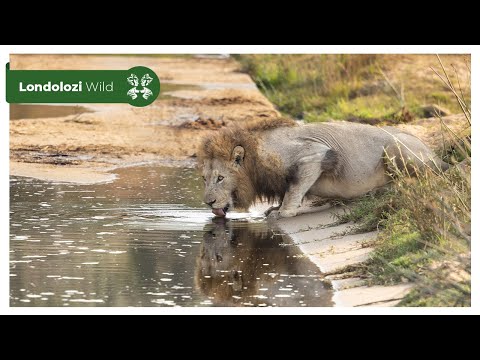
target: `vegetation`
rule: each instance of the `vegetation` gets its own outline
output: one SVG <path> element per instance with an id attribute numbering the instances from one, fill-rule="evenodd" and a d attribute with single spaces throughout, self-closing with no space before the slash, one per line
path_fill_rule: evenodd
<path id="1" fill-rule="evenodd" d="M 382 229 L 377 240 L 377 247 L 370 260 L 356 269 L 359 274 L 366 276 L 371 283 L 389 284 L 405 281 L 414 281 L 418 286 L 399 304 L 405 306 L 469 306 L 471 299 L 471 257 L 470 253 L 471 237 L 471 177 L 470 110 L 469 103 L 453 85 L 446 72 L 438 76 L 452 86 L 451 91 L 458 96 L 458 103 L 465 115 L 466 133 L 455 133 L 448 128 L 444 128 L 445 144 L 441 154 L 445 160 L 453 165 L 447 172 L 441 173 L 436 169 L 431 169 L 414 178 L 402 172 L 397 168 L 393 168 L 394 183 L 390 190 L 377 197 L 369 196 L 358 200 L 353 204 L 351 214 L 345 216 L 344 221 L 357 221 L 360 227 L 368 230 L 377 227 Z"/>
<path id="2" fill-rule="evenodd" d="M 397 179 L 390 190 L 377 197 L 367 196 L 351 204 L 352 212 L 341 219 L 345 221 L 356 220 L 360 230 L 366 231 L 378 228 L 381 230 L 377 240 L 376 249 L 369 261 L 354 269 L 358 275 L 365 277 L 372 284 L 392 284 L 404 281 L 412 281 L 417 283 L 416 290 L 403 301 L 402 305 L 411 306 L 415 305 L 432 306 L 466 306 L 470 304 L 470 247 L 471 199 L 470 168 L 453 168 L 446 173 L 436 176 L 431 170 L 418 178 L 411 178 L 406 175 Z"/>
<path id="3" fill-rule="evenodd" d="M 368 262 L 349 268 L 372 284 L 392 284 L 409 281 L 416 282 L 415 289 L 401 302 L 401 306 L 470 306 L 471 183 L 470 112 L 470 92 L 468 86 L 460 87 L 465 80 L 469 85 L 469 67 L 462 73 L 458 67 L 446 68 L 441 61 L 436 75 L 419 56 L 414 68 L 417 75 L 412 82 L 403 81 L 399 75 L 404 61 L 413 59 L 402 56 L 372 55 L 254 55 L 239 57 L 244 66 L 267 96 L 285 113 L 309 121 L 322 121 L 329 118 L 344 119 L 374 123 L 411 121 L 414 117 L 423 115 L 421 104 L 438 104 L 452 112 L 463 112 L 466 131 L 461 133 L 454 132 L 438 117 L 443 127 L 443 146 L 437 151 L 453 168 L 441 174 L 437 169 L 431 169 L 417 177 L 412 177 L 392 165 L 392 185 L 388 190 L 360 198 L 349 204 L 351 211 L 339 219 L 344 222 L 355 221 L 359 232 L 380 229 L 375 251 Z"/>
<path id="4" fill-rule="evenodd" d="M 284 114 L 307 121 L 345 120 L 365 122 L 375 124 L 386 122 L 393 123 L 409 121 L 416 117 L 425 117 L 424 105 L 436 105 L 451 111 L 456 109 L 456 99 L 447 86 L 440 87 L 429 67 L 432 62 L 432 55 L 343 55 L 240 55 L 236 56 L 243 66 L 243 70 L 250 74 L 260 89 Z M 470 83 L 465 72 L 455 74 L 453 70 L 448 69 L 450 78 L 456 75 L 465 83 Z M 469 89 L 463 89 L 466 100 L 470 101 Z M 459 56 L 453 58 L 457 63 L 463 63 L 463 58 Z"/>

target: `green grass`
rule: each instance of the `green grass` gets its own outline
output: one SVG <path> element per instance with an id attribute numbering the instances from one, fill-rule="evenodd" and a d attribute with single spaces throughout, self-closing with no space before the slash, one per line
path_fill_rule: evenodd
<path id="1" fill-rule="evenodd" d="M 335 55 L 236 55 L 235 57 L 242 65 L 244 71 L 251 75 L 259 88 L 277 107 L 283 114 L 309 122 L 333 120 L 351 120 L 375 124 L 405 122 L 422 115 L 421 105 L 440 105 L 448 110 L 457 110 L 455 98 L 448 88 L 439 86 L 434 78 L 424 74 L 428 67 L 436 64 L 436 59 L 430 55 Z M 469 99 L 469 89 L 465 88 L 464 92 Z"/>
<path id="2" fill-rule="evenodd" d="M 356 224 L 352 232 L 359 233 L 374 231 L 380 228 L 384 227 L 384 223 L 387 219 L 390 212 L 395 209 L 394 200 L 394 195 L 391 189 L 383 192 L 374 194 L 368 194 L 351 202 L 348 206 L 350 211 L 339 216 L 339 222 L 342 223 L 353 222 Z"/>
<path id="3" fill-rule="evenodd" d="M 376 249 L 368 262 L 365 264 L 364 273 L 370 275 L 368 281 L 371 285 L 376 284 L 389 285 L 404 281 L 415 281 L 417 274 L 421 273 L 431 260 L 436 257 L 436 251 L 431 249 L 426 249 L 422 243 L 422 237 L 419 231 L 410 220 L 410 213 L 406 210 L 402 210 L 388 214 L 383 222 L 384 226 L 377 240 Z"/>
<path id="4" fill-rule="evenodd" d="M 400 302 L 399 306 L 418 307 L 467 307 L 471 306 L 471 288 L 470 281 L 462 281 L 457 283 L 455 287 L 450 284 L 445 285 L 445 283 L 441 281 L 439 282 L 434 280 L 427 286 L 415 289 L 410 293 Z"/>

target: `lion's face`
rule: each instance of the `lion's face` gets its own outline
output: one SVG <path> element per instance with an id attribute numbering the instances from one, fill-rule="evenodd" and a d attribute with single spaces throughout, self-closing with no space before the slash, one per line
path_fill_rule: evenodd
<path id="1" fill-rule="evenodd" d="M 205 183 L 204 202 L 212 207 L 212 212 L 217 216 L 224 217 L 228 211 L 232 209 L 237 205 L 238 175 L 243 162 L 244 150 L 241 146 L 237 146 L 232 155 L 232 161 L 227 161 L 219 159 L 206 160 L 203 166 L 203 178 Z"/>
<path id="2" fill-rule="evenodd" d="M 236 187 L 236 171 L 222 160 L 215 159 L 213 160 L 206 161 L 203 172 L 203 176 L 205 184 L 204 201 L 207 204 L 212 207 L 212 212 L 218 216 L 225 216 L 228 211 L 234 208 L 235 204 L 234 199 L 235 198 L 234 194 Z"/>

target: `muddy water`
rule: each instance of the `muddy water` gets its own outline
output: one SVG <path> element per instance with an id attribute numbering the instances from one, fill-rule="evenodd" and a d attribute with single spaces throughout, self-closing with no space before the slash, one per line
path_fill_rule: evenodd
<path id="1" fill-rule="evenodd" d="M 42 105 L 20 104 L 10 104 L 10 119 L 13 120 L 22 119 L 41 118 L 45 118 L 62 117 L 72 115 L 77 115 L 88 112 L 93 112 L 86 107 L 75 105 Z"/>
<path id="2" fill-rule="evenodd" d="M 10 269 L 10 306 L 331 306 L 331 292 L 325 288 L 316 267 L 280 235 L 275 235 L 260 217 L 249 214 L 235 214 L 230 220 L 213 219 L 211 214 L 201 203 L 201 182 L 194 170 L 156 167 L 138 167 L 118 170 L 118 180 L 108 184 L 88 185 L 54 184 L 28 178 L 15 177 L 11 178 Z"/>
<path id="3" fill-rule="evenodd" d="M 88 108 L 89 105 L 84 106 L 74 105 L 56 105 L 34 104 L 10 104 L 10 120 L 28 119 L 49 118 L 63 117 L 71 115 L 79 115 L 85 113 L 89 113 L 95 110 Z M 175 91 L 184 90 L 195 90 L 202 89 L 202 87 L 193 85 L 177 84 L 162 83 L 160 95 L 157 100 L 172 98 Z"/>

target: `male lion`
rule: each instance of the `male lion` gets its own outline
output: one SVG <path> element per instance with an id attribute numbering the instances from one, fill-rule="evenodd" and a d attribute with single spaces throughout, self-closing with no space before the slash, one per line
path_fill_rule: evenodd
<path id="1" fill-rule="evenodd" d="M 321 123 L 305 125 L 297 125 L 293 120 L 279 119 L 258 122 L 242 127 L 227 128 L 205 139 L 198 153 L 199 163 L 202 168 L 205 187 L 204 202 L 210 206 L 216 216 L 225 216 L 228 210 L 235 208 L 247 209 L 257 200 L 282 201 L 278 212 L 274 213 L 276 217 L 291 217 L 297 215 L 303 199 L 310 195 L 327 199 L 350 199 L 363 195 L 376 188 L 386 185 L 391 179 L 387 172 L 387 165 L 393 164 L 412 173 L 427 166 L 437 171 L 447 169 L 449 165 L 442 161 L 417 137 L 392 127 L 380 127 L 344 122 Z"/>

